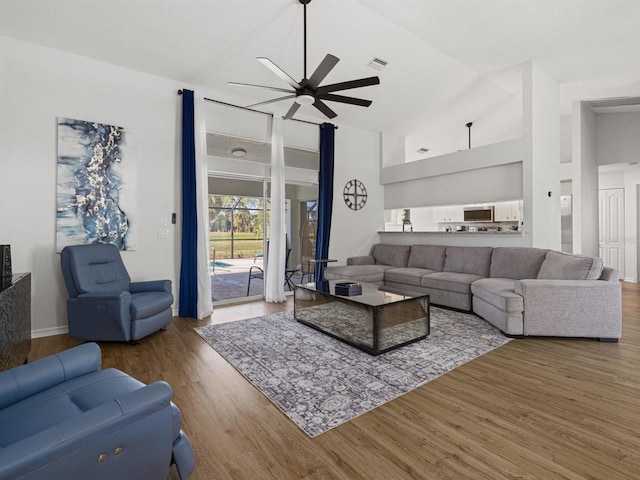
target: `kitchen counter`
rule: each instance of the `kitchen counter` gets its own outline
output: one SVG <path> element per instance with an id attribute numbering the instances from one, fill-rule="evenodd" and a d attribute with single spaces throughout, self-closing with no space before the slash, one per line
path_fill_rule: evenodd
<path id="1" fill-rule="evenodd" d="M 405 232 L 399 231 L 380 231 L 377 233 L 382 234 L 407 235 L 414 234 L 430 234 L 453 235 L 522 235 L 522 231 L 503 230 L 501 231 L 434 231 L 412 231 L 414 232 L 406 231 Z"/>
<path id="2" fill-rule="evenodd" d="M 479 246 L 502 247 L 531 246 L 531 237 L 530 232 L 505 230 L 497 232 L 482 231 L 478 232 L 460 231 L 453 231 L 449 232 L 441 231 L 416 231 L 412 232 L 392 231 L 379 231 L 378 236 L 380 243 L 412 245 L 419 244 L 426 244 L 456 246 Z"/>

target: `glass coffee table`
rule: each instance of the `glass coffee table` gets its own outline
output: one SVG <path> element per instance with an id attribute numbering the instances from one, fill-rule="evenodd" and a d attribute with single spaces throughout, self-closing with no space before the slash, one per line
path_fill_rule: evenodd
<path id="1" fill-rule="evenodd" d="M 373 355 L 377 355 L 426 338 L 430 332 L 429 296 L 420 294 L 408 295 L 385 291 L 384 287 L 361 282 L 362 295 L 344 296 L 335 294 L 335 284 L 345 280 L 334 280 L 317 283 L 309 283 L 297 285 L 294 295 L 294 317 L 297 321 Z"/>

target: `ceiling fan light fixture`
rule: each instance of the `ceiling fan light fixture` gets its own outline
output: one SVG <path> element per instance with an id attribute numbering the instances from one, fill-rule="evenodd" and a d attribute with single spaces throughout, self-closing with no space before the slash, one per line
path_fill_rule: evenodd
<path id="1" fill-rule="evenodd" d="M 229 82 L 230 85 L 245 87 L 254 87 L 286 93 L 287 95 L 254 104 L 249 107 L 274 103 L 283 100 L 294 99 L 293 103 L 283 118 L 291 120 L 301 106 L 312 106 L 329 119 L 336 117 L 337 113 L 330 108 L 325 102 L 336 102 L 365 107 L 369 107 L 373 101 L 337 94 L 335 92 L 380 84 L 380 79 L 376 76 L 369 77 L 326 85 L 320 85 L 340 60 L 332 54 L 326 54 L 324 58 L 308 78 L 307 73 L 307 18 L 306 7 L 312 0 L 298 0 L 303 6 L 303 65 L 304 77 L 299 83 L 267 57 L 257 57 L 257 60 L 293 89 L 288 89 L 245 83 Z M 383 60 L 376 59 L 379 66 L 387 63 Z"/>
<path id="2" fill-rule="evenodd" d="M 299 104 L 300 105 L 311 105 L 315 102 L 315 98 L 312 94 L 302 93 L 304 94 L 300 94 L 295 97 L 295 102 Z"/>

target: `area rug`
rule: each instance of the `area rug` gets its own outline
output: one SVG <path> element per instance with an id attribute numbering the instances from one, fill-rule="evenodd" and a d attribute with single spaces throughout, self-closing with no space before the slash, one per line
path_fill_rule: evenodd
<path id="1" fill-rule="evenodd" d="M 509 341 L 500 331 L 475 315 L 431 307 L 431 333 L 426 339 L 375 357 L 368 354 L 295 321 L 291 311 L 265 316 L 196 328 L 196 332 L 308 435 L 314 437 L 404 394 Z"/>

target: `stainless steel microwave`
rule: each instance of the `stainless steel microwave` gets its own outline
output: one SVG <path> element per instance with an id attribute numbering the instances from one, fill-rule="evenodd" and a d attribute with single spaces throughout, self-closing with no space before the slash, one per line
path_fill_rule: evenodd
<path id="1" fill-rule="evenodd" d="M 464 218 L 463 216 L 465 222 L 494 222 L 494 207 L 492 206 L 490 207 L 465 207 L 464 210 Z"/>

